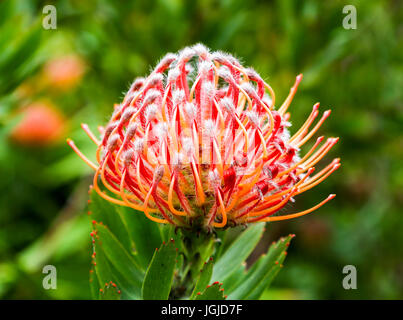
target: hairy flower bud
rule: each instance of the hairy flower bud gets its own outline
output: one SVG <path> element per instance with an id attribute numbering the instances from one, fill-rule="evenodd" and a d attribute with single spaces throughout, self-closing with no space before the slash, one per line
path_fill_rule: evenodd
<path id="1" fill-rule="evenodd" d="M 104 198 L 117 204 L 143 210 L 148 218 L 157 222 L 173 224 L 184 227 L 192 227 L 201 223 L 208 229 L 262 221 L 274 221 L 290 219 L 312 212 L 335 196 L 331 195 L 314 207 L 294 214 L 275 215 L 298 195 L 314 187 L 340 167 L 339 159 L 334 160 L 313 176 L 314 167 L 337 142 L 339 138 L 331 138 L 324 142 L 322 137 L 318 138 L 304 156 L 299 154 L 300 147 L 310 140 L 331 112 L 325 111 L 317 123 L 313 125 L 319 114 L 319 104 L 315 105 L 305 123 L 293 135 L 286 129 L 290 126 L 288 109 L 303 76 L 298 76 L 288 96 L 279 108 L 275 108 L 275 95 L 272 89 L 255 70 L 243 67 L 236 58 L 222 52 L 211 52 L 204 45 L 198 44 L 174 54 L 169 54 L 162 59 L 148 78 L 135 80 L 120 107 L 115 110 L 103 134 L 102 141 L 98 141 L 86 125 L 82 127 L 98 146 L 97 157 L 99 165 L 94 164 L 83 155 L 69 139 L 69 144 L 95 171 L 94 190 Z M 107 194 L 105 189 L 113 193 L 114 198 Z"/>

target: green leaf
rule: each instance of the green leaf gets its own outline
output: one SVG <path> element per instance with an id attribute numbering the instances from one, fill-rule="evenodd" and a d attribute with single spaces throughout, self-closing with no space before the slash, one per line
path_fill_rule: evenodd
<path id="1" fill-rule="evenodd" d="M 214 267 L 212 281 L 223 281 L 233 273 L 245 260 L 250 254 L 253 250 L 259 241 L 264 230 L 264 223 L 259 223 L 251 226 L 242 233 L 237 239 L 225 252 L 217 262 Z"/>
<path id="2" fill-rule="evenodd" d="M 174 240 L 167 243 L 163 243 L 159 249 L 155 250 L 155 252 L 146 273 L 142 288 L 142 298 L 145 300 L 167 300 L 170 292 L 173 280 L 177 255 L 177 251 L 174 244 Z"/>
<path id="3" fill-rule="evenodd" d="M 257 300 L 262 294 L 269 286 L 275 277 L 281 269 L 283 265 L 282 264 L 286 256 L 285 252 L 281 252 L 279 259 L 276 262 L 276 263 L 270 270 L 259 284 L 252 292 L 248 297 L 249 300 Z"/>
<path id="4" fill-rule="evenodd" d="M 120 300 L 121 298 L 121 293 L 120 291 L 115 284 L 111 281 L 110 282 L 105 284 L 105 285 L 100 291 L 100 299 L 103 300 Z"/>
<path id="5" fill-rule="evenodd" d="M 196 298 L 193 300 L 225 300 L 226 298 L 224 295 L 224 291 L 221 287 L 221 286 L 222 285 L 217 282 L 212 285 L 207 287 L 201 294 L 196 295 Z"/>
<path id="6" fill-rule="evenodd" d="M 99 245 L 97 239 L 97 251 L 102 250 L 107 258 L 106 265 L 101 267 L 105 269 L 109 265 L 109 270 L 102 270 L 105 274 L 102 280 L 113 280 L 117 282 L 122 292 L 122 298 L 136 299 L 140 299 L 144 272 L 147 268 L 150 262 L 155 248 L 158 248 L 162 241 L 160 229 L 158 224 L 146 219 L 143 213 L 127 208 L 114 205 L 100 197 L 94 190 L 90 190 L 91 199 L 89 208 L 94 225 L 98 231 L 98 235 L 101 245 Z M 173 227 L 168 230 L 173 232 Z"/>
<path id="7" fill-rule="evenodd" d="M 92 257 L 94 266 L 93 271 L 90 275 L 90 286 L 91 292 L 93 299 L 100 299 L 100 290 L 104 284 L 108 282 L 112 278 L 112 274 L 109 263 L 106 258 L 104 253 L 100 247 L 99 248 L 95 241 L 93 249 L 96 255 Z"/>
<path id="8" fill-rule="evenodd" d="M 98 279 L 98 291 L 95 296 L 96 300 L 100 298 L 99 289 L 112 280 L 117 283 L 122 292 L 122 298 L 127 299 L 140 299 L 141 295 L 141 287 L 139 284 L 133 285 L 132 281 L 128 280 L 119 272 L 113 266 L 106 256 L 104 252 L 103 247 L 100 243 L 101 241 L 94 236 L 95 241 L 94 246 L 94 251 L 96 255 L 92 258 L 95 266 L 94 270 Z M 95 287 L 91 289 L 93 291 Z"/>
<path id="9" fill-rule="evenodd" d="M 12 18 L 3 20 L 6 24 L 2 25 L 1 32 L 2 35 L 0 39 L 0 50 L 7 50 L 7 45 L 9 45 L 15 41 L 15 38 L 19 31 L 20 33 L 21 31 L 21 19 L 19 19 L 15 17 Z M 0 20 L 1 18 L 1 12 L 0 14 Z M 1 58 L 0 61 L 1 63 Z"/>
<path id="10" fill-rule="evenodd" d="M 258 268 L 261 263 L 262 263 L 262 258 L 265 256 L 263 256 L 255 262 L 247 271 L 247 267 L 246 262 L 241 265 L 236 271 L 232 273 L 232 275 L 223 281 L 223 284 L 226 290 L 226 293 L 229 294 L 237 288 L 240 284 L 244 282 L 248 275 L 248 274 L 252 274 L 256 268 Z"/>
<path id="11" fill-rule="evenodd" d="M 129 236 L 134 246 L 136 258 L 143 269 L 146 270 L 152 258 L 155 249 L 159 247 L 163 240 L 162 239 L 158 223 L 152 221 L 146 218 L 144 214 L 131 208 L 120 207 L 118 211 L 120 212 L 122 219 L 126 225 L 128 230 Z"/>
<path id="12" fill-rule="evenodd" d="M 140 268 L 131 255 L 127 252 L 123 246 L 119 241 L 103 224 L 98 223 L 96 224 L 97 236 L 99 237 L 98 242 L 100 241 L 100 246 L 111 264 L 130 285 L 136 288 L 141 288 L 142 278 L 143 280 L 143 274 L 140 270 Z"/>
<path id="13" fill-rule="evenodd" d="M 223 285 L 225 288 L 227 294 L 231 293 L 242 281 L 246 274 L 246 263 L 241 263 L 243 264 L 239 265 L 237 269 L 232 272 L 232 274 L 223 281 Z"/>
<path id="14" fill-rule="evenodd" d="M 214 263 L 213 265 L 213 260 L 212 258 L 207 262 L 205 263 L 203 268 L 200 272 L 200 274 L 196 282 L 195 288 L 194 289 L 190 297 L 191 301 L 192 300 L 196 297 L 198 293 L 205 289 L 206 287 L 209 283 L 212 275 Z"/>
<path id="15" fill-rule="evenodd" d="M 159 227 L 161 235 L 163 241 L 167 242 L 171 239 L 174 238 L 175 232 L 175 228 L 173 225 L 169 224 L 159 224 Z"/>
<path id="16" fill-rule="evenodd" d="M 97 256 L 93 256 L 94 270 L 94 274 L 96 275 L 98 282 L 98 291 L 96 295 L 98 298 L 99 294 L 99 290 L 103 285 L 104 284 L 110 280 L 111 278 L 112 273 L 110 268 L 109 263 L 101 247 L 95 243 L 94 246 L 94 252 Z"/>
<path id="17" fill-rule="evenodd" d="M 95 300 L 99 298 L 99 292 L 100 288 L 99 281 L 97 276 L 97 272 L 95 267 L 90 270 L 89 283 L 90 281 L 90 290 L 92 298 L 93 299 Z"/>
<path id="18" fill-rule="evenodd" d="M 91 189 L 90 193 L 90 197 L 89 210 L 91 213 L 91 218 L 97 222 L 101 222 L 109 228 L 110 232 L 112 232 L 121 243 L 128 252 L 133 252 L 133 247 L 128 232 L 127 227 L 123 221 L 119 211 L 116 206 L 107 201 L 97 194 L 95 190 Z"/>
<path id="19" fill-rule="evenodd" d="M 258 299 L 263 292 L 271 282 L 280 269 L 284 260 L 286 254 L 286 250 L 293 236 L 294 235 L 289 235 L 288 237 L 280 239 L 277 243 L 272 244 L 269 249 L 267 255 L 263 256 L 258 260 L 256 265 L 252 266 L 245 276 L 241 283 L 233 292 L 229 294 L 229 299 L 242 299 L 240 300 L 249 299 Z"/>
<path id="20" fill-rule="evenodd" d="M 36 51 L 39 47 L 41 42 L 41 38 L 43 30 L 39 23 L 37 23 L 30 28 L 27 32 L 20 37 L 16 43 L 10 44 L 0 57 L 0 93 L 4 93 L 12 91 L 20 83 L 37 67 L 34 65 L 29 66 L 29 64 L 37 62 L 33 58 Z"/>
<path id="21" fill-rule="evenodd" d="M 0 26 L 8 20 L 7 18 L 8 18 L 14 14 L 15 8 L 15 2 L 10 0 L 5 0 L 0 2 Z"/>

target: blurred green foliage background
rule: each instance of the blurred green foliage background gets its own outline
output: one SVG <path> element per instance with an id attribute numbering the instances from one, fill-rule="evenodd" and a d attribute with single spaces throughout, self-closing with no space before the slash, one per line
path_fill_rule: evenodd
<path id="1" fill-rule="evenodd" d="M 215 50 L 223 50 L 235 54 L 248 66 L 253 66 L 275 90 L 279 101 L 285 98 L 297 74 L 303 72 L 304 79 L 290 108 L 294 129 L 302 124 L 314 103 L 320 101 L 323 109 L 332 108 L 332 115 L 319 134 L 341 137 L 340 141 L 327 158 L 341 157 L 342 167 L 324 183 L 298 199 L 288 210 L 295 212 L 311 206 L 330 193 L 337 193 L 337 197 L 317 212 L 304 218 L 268 225 L 260 250 L 283 234 L 294 233 L 298 236 L 290 248 L 285 267 L 263 297 L 270 299 L 403 299 L 403 133 L 403 46 L 402 3 L 398 1 L 349 1 L 291 0 L 263 1 L 222 0 L 190 1 L 181 0 L 133 1 L 81 0 L 40 1 L 5 0 L 0 3 L 0 296 L 4 299 L 90 299 L 88 280 L 91 252 L 88 217 L 86 213 L 87 193 L 91 172 L 64 142 L 66 137 L 72 137 L 84 153 L 91 155 L 96 150 L 79 126 L 84 121 L 93 129 L 106 123 L 115 103 L 119 102 L 135 77 L 146 75 L 163 54 L 200 42 Z M 57 290 L 44 290 L 42 268 L 46 264 L 56 265 L 58 273 Z M 349 264 L 357 266 L 358 290 L 344 290 L 342 268 Z M 342 27 L 343 7 L 351 3 L 357 7 L 357 30 L 346 30 Z M 57 30 L 43 30 L 43 6 L 53 3 L 57 10 Z M 30 113 L 34 119 L 21 130 L 21 124 Z M 59 132 L 55 137 L 48 132 Z"/>

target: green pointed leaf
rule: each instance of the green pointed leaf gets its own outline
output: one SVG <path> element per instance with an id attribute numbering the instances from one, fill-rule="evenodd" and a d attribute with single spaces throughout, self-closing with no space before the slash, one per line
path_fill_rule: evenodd
<path id="1" fill-rule="evenodd" d="M 233 292 L 229 294 L 229 299 L 241 300 L 248 299 L 258 299 L 263 292 L 271 282 L 280 269 L 281 268 L 281 264 L 284 260 L 286 254 L 286 250 L 293 236 L 293 234 L 281 239 L 270 246 L 267 254 L 263 256 L 256 262 L 257 264 L 251 267 L 238 287 Z"/>
<path id="2" fill-rule="evenodd" d="M 226 298 L 224 295 L 224 291 L 221 287 L 221 286 L 222 285 L 217 282 L 212 285 L 207 287 L 201 294 L 197 294 L 194 300 L 225 300 Z"/>
<path id="3" fill-rule="evenodd" d="M 134 246 L 131 242 L 128 232 L 128 228 L 125 224 L 119 211 L 117 207 L 97 194 L 95 190 L 91 189 L 90 193 L 90 197 L 89 210 L 91 214 L 90 218 L 98 223 L 101 222 L 108 227 L 111 233 L 113 233 L 116 238 L 118 238 L 124 247 L 128 252 L 132 252 L 134 248 L 132 247 Z"/>
<path id="4" fill-rule="evenodd" d="M 98 289 L 96 295 L 98 298 L 99 296 L 99 289 L 107 282 L 111 279 L 112 274 L 109 263 L 102 249 L 95 242 L 94 247 L 94 251 L 96 254 L 96 256 L 93 256 L 94 272 L 98 281 Z"/>
<path id="5" fill-rule="evenodd" d="M 281 252 L 279 259 L 276 262 L 276 263 L 270 270 L 259 284 L 251 293 L 248 297 L 249 300 L 257 300 L 262 294 L 269 286 L 275 277 L 281 269 L 283 265 L 282 264 L 286 256 L 285 252 Z"/>
<path id="6" fill-rule="evenodd" d="M 90 282 L 90 290 L 92 298 L 93 299 L 95 300 L 99 298 L 99 293 L 100 287 L 99 282 L 96 271 L 96 269 L 95 267 L 90 270 L 89 284 Z"/>
<path id="7" fill-rule="evenodd" d="M 136 259 L 144 270 L 146 270 L 152 258 L 155 249 L 159 247 L 163 240 L 162 239 L 158 223 L 152 221 L 146 218 L 144 214 L 131 208 L 120 207 L 118 211 L 120 212 L 122 219 L 126 225 L 129 235 L 134 247 Z"/>
<path id="8" fill-rule="evenodd" d="M 173 225 L 169 224 L 159 224 L 159 228 L 161 233 L 162 240 L 166 242 L 167 242 L 175 236 L 175 228 Z"/>
<path id="9" fill-rule="evenodd" d="M 196 294 L 203 291 L 209 283 L 211 279 L 214 264 L 212 259 L 209 260 L 209 261 L 205 263 L 202 270 L 201 270 L 194 289 L 191 295 L 190 299 L 192 300 L 198 295 Z"/>
<path id="10" fill-rule="evenodd" d="M 135 286 L 134 286 L 129 282 L 126 279 L 112 264 L 111 266 L 111 271 L 113 276 L 112 278 L 116 283 L 122 292 L 121 299 L 126 300 L 140 300 L 141 298 L 141 287 Z"/>
<path id="11" fill-rule="evenodd" d="M 97 223 L 96 226 L 97 234 L 98 238 L 97 242 L 100 242 L 100 246 L 111 264 L 120 274 L 128 283 L 137 288 L 141 288 L 142 278 L 143 280 L 143 274 L 139 266 L 135 261 L 131 255 L 126 251 L 124 247 L 114 235 L 103 224 Z"/>
<path id="12" fill-rule="evenodd" d="M 155 250 L 155 252 L 146 273 L 142 288 L 142 298 L 145 300 L 167 300 L 170 292 L 173 280 L 177 256 L 177 251 L 173 240 L 167 243 L 163 243 L 159 249 Z"/>
<path id="13" fill-rule="evenodd" d="M 255 262 L 247 271 L 246 268 L 246 262 L 241 265 L 238 270 L 234 272 L 231 276 L 224 280 L 223 285 L 225 288 L 228 295 L 238 287 L 247 278 L 248 274 L 252 274 L 256 268 L 258 268 L 262 261 L 263 256 Z"/>
<path id="14" fill-rule="evenodd" d="M 246 274 L 246 263 L 241 263 L 243 264 L 239 265 L 237 269 L 228 277 L 223 281 L 223 285 L 225 288 L 227 294 L 231 293 L 242 281 Z"/>
<path id="15" fill-rule="evenodd" d="M 100 291 L 100 299 L 103 300 L 120 300 L 121 298 L 121 293 L 120 291 L 115 284 L 111 281 L 111 282 L 105 284 L 105 285 Z"/>
<path id="16" fill-rule="evenodd" d="M 140 299 L 141 295 L 141 286 L 137 280 L 137 284 L 133 285 L 133 281 L 122 275 L 112 264 L 108 259 L 104 252 L 103 247 L 104 246 L 99 243 L 103 241 L 95 237 L 94 250 L 96 254 L 93 260 L 95 268 L 96 275 L 98 279 L 98 291 L 96 295 L 96 299 L 100 299 L 99 291 L 105 284 L 112 280 L 112 281 L 116 282 L 122 292 L 122 299 Z"/>
<path id="17" fill-rule="evenodd" d="M 263 223 L 259 223 L 251 226 L 242 233 L 231 245 L 224 253 L 214 266 L 212 281 L 224 281 L 228 277 L 243 263 L 253 250 L 259 241 L 263 233 L 265 224 Z"/>
<path id="18" fill-rule="evenodd" d="M 7 48 L 0 57 L 0 92 L 2 93 L 11 91 L 29 75 L 29 71 L 34 71 L 35 66 L 27 68 L 27 64 L 36 63 L 33 58 L 36 51 L 39 47 L 41 42 L 41 38 L 43 30 L 39 23 L 36 23 L 13 44 L 8 46 Z"/>

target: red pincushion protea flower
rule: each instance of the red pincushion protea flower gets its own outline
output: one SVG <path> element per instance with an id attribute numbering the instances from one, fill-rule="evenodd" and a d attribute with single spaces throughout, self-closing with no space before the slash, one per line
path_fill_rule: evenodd
<path id="1" fill-rule="evenodd" d="M 96 171 L 92 186 L 102 197 L 114 203 L 143 211 L 148 218 L 156 222 L 187 226 L 202 224 L 206 227 L 221 227 L 254 222 L 283 220 L 298 217 L 314 211 L 336 195 L 331 195 L 314 207 L 298 213 L 273 216 L 295 197 L 320 183 L 340 166 L 339 159 L 335 159 L 321 171 L 312 176 L 314 166 L 332 147 L 339 138 L 330 138 L 321 145 L 323 137 L 319 137 L 305 156 L 299 157 L 299 148 L 311 139 L 330 113 L 326 111 L 316 125 L 310 128 L 318 115 L 319 104 L 315 104 L 311 114 L 299 130 L 291 137 L 288 131 L 290 115 L 287 111 L 303 75 L 297 76 L 296 81 L 284 103 L 277 109 L 273 89 L 252 69 L 243 67 L 233 56 L 220 52 L 211 52 L 201 44 L 184 49 L 177 54 L 167 54 L 148 77 L 135 80 L 121 104 L 117 105 L 109 123 L 101 132 L 101 140 L 97 139 L 86 124 L 82 127 L 98 146 L 97 159 L 99 165 L 95 165 L 83 155 L 70 139 L 68 144 Z"/>

